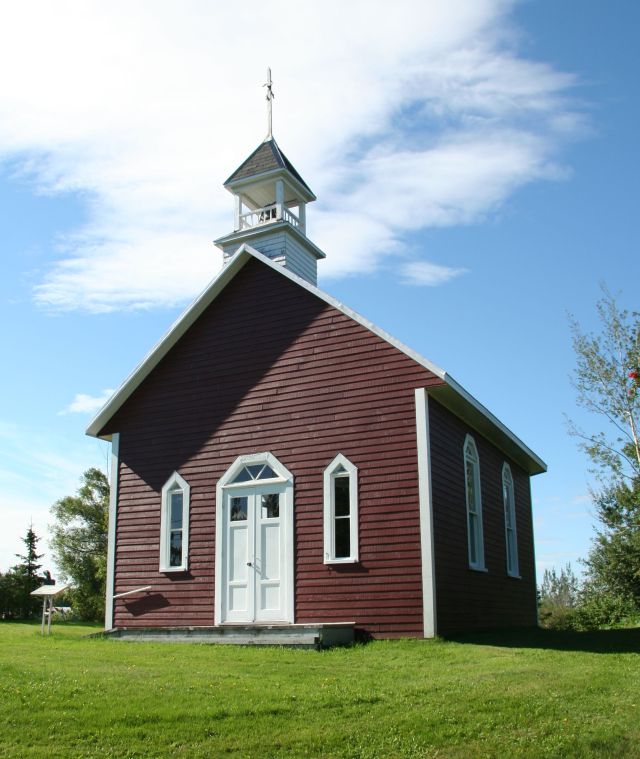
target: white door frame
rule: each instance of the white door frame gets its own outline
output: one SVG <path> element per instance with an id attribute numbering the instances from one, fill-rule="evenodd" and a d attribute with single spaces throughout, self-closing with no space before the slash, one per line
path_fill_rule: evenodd
<path id="1" fill-rule="evenodd" d="M 225 624 L 223 598 L 225 591 L 225 562 L 226 541 L 224 531 L 224 503 L 225 493 L 235 489 L 245 489 L 252 484 L 247 482 L 231 484 L 242 468 L 247 465 L 263 463 L 268 464 L 277 476 L 271 479 L 258 481 L 254 484 L 260 487 L 278 483 L 286 486 L 281 501 L 284 506 L 284 513 L 282 519 L 282 546 L 285 553 L 285 572 L 282 578 L 283 618 L 280 622 L 294 624 L 294 518 L 293 509 L 294 503 L 293 492 L 294 478 L 290 471 L 279 462 L 277 458 L 268 452 L 239 456 L 219 480 L 216 487 L 215 567 L 215 588 L 214 621 L 216 625 Z M 265 622 L 261 624 L 270 624 L 273 622 Z"/>

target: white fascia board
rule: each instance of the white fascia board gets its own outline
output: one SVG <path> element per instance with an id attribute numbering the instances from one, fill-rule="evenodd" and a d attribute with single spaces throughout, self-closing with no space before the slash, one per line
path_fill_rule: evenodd
<path id="1" fill-rule="evenodd" d="M 182 313 L 165 334 L 145 356 L 91 421 L 86 430 L 87 435 L 98 437 L 99 431 L 135 390 L 200 316 L 248 260 L 248 254 L 241 255 L 242 247 L 229 261 L 190 306 Z M 258 254 L 262 260 L 265 258 Z M 104 439 L 110 439 L 109 435 Z"/>
<path id="2" fill-rule="evenodd" d="M 259 236 L 271 234 L 279 230 L 284 229 L 298 237 L 298 241 L 318 259 L 322 259 L 326 258 L 326 254 L 320 249 L 302 232 L 296 227 L 285 220 L 281 220 L 234 232 L 214 240 L 214 244 L 221 249 L 228 243 L 233 242 L 253 239 L 254 240 Z"/>
<path id="3" fill-rule="evenodd" d="M 254 185 L 259 181 L 282 178 L 301 198 L 305 202 L 312 202 L 317 199 L 313 192 L 303 186 L 291 172 L 285 168 L 275 168 L 270 170 L 239 179 L 224 185 L 224 186 L 230 193 L 235 194 L 241 193 L 244 187 Z"/>
<path id="4" fill-rule="evenodd" d="M 484 436 L 490 439 L 499 448 L 527 471 L 531 475 L 547 472 L 547 464 L 536 454 L 507 427 L 453 378 L 445 372 L 445 385 L 428 388 L 429 393 L 443 405 L 459 417 L 463 419 Z"/>
<path id="5" fill-rule="evenodd" d="M 468 421 L 471 425 L 490 439 L 497 440 L 498 447 L 502 449 L 531 474 L 546 472 L 546 464 L 514 434 L 448 374 L 441 368 L 402 343 L 391 335 L 332 296 L 306 281 L 245 243 L 238 250 L 194 302 L 187 308 L 158 343 L 149 352 L 89 424 L 85 434 L 97 437 L 100 430 L 140 384 L 235 276 L 250 258 L 254 258 L 343 313 L 403 353 L 443 381 L 442 385 L 428 388 L 428 392 L 454 413 Z"/>

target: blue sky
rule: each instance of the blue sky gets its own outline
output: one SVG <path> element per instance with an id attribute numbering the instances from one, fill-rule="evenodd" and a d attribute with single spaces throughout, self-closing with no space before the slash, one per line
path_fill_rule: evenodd
<path id="1" fill-rule="evenodd" d="M 591 425 L 575 405 L 569 378 L 573 360 L 566 314 L 571 311 L 587 329 L 593 328 L 600 283 L 604 281 L 626 307 L 637 307 L 639 163 L 638 30 L 640 7 L 631 2 L 510 2 L 503 0 L 400 1 L 393 4 L 326 2 L 318 15 L 311 3 L 298 5 L 246 3 L 242 12 L 205 2 L 73 3 L 4 5 L 0 12 L 0 67 L 11 74 L 0 81 L 0 243 L 5 270 L 0 282 L 0 315 L 5 356 L 0 409 L 0 570 L 10 566 L 32 519 L 51 567 L 46 538 L 50 504 L 76 489 L 80 474 L 89 466 L 107 467 L 108 445 L 85 437 L 84 430 L 104 392 L 117 386 L 221 266 L 211 240 L 232 230 L 232 201 L 220 184 L 265 136 L 264 78 L 267 64 L 274 70 L 274 136 L 319 198 L 308 210 L 309 235 L 328 255 L 321 265 L 320 286 L 449 372 L 549 463 L 549 472 L 533 480 L 538 571 L 586 556 L 593 531 L 587 462 L 566 432 L 563 413 Z"/>

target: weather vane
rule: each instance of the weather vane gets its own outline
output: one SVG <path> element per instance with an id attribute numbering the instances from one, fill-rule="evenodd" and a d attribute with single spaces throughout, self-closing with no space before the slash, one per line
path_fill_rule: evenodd
<path id="1" fill-rule="evenodd" d="M 267 70 L 267 82 L 262 86 L 267 88 L 266 98 L 268 105 L 268 130 L 267 139 L 272 139 L 272 101 L 275 96 L 272 89 L 271 70 L 269 67 Z"/>

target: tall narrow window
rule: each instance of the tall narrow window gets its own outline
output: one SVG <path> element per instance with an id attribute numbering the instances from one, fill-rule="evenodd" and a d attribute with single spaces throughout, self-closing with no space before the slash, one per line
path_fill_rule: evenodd
<path id="1" fill-rule="evenodd" d="M 338 454 L 324 471 L 324 563 L 346 563 L 358 561 L 358 506 L 357 469 L 343 454 Z"/>
<path id="2" fill-rule="evenodd" d="M 190 497 L 190 488 L 186 481 L 176 472 L 169 479 L 162 489 L 160 560 L 160 571 L 166 572 L 173 571 L 185 571 L 188 566 L 189 501 Z"/>
<path id="3" fill-rule="evenodd" d="M 505 523 L 506 557 L 507 557 L 507 574 L 514 577 L 519 577 L 515 506 L 514 482 L 509 465 L 505 463 L 502 470 L 503 496 Z"/>
<path id="4" fill-rule="evenodd" d="M 464 447 L 465 481 L 468 541 L 468 550 L 469 566 L 474 569 L 485 570 L 484 557 L 481 496 L 480 485 L 480 474 L 479 459 L 476 446 L 472 437 L 467 435 Z"/>

